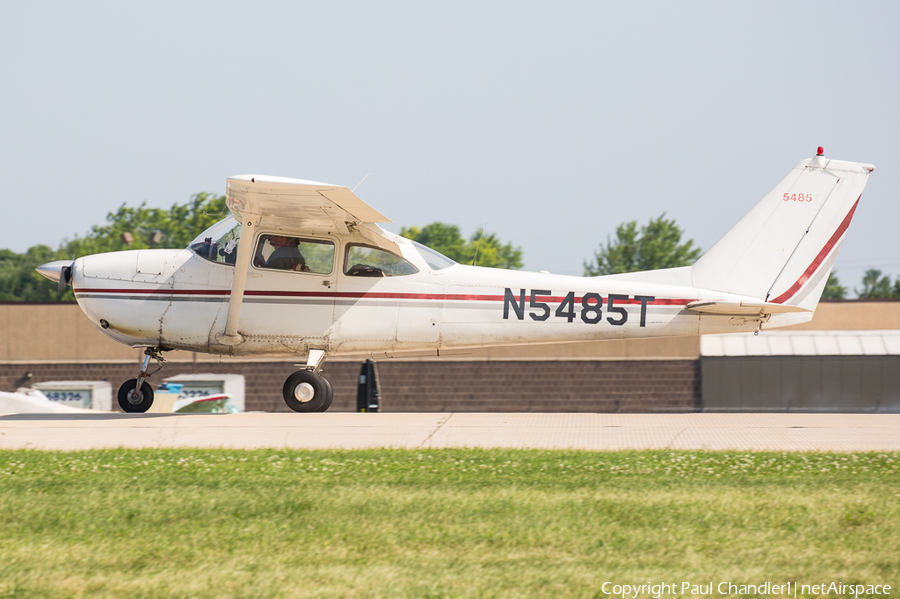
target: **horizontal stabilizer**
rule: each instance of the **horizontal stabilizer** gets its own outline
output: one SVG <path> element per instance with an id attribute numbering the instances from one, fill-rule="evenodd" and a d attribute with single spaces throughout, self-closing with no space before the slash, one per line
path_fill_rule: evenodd
<path id="1" fill-rule="evenodd" d="M 697 301 L 686 304 L 686 309 L 702 314 L 731 315 L 739 316 L 772 314 L 794 312 L 810 312 L 810 310 L 794 306 L 769 302 L 735 301 Z"/>

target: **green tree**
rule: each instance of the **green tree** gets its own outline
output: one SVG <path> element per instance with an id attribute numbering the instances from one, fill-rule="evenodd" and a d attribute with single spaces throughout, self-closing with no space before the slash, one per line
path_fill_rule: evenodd
<path id="1" fill-rule="evenodd" d="M 458 226 L 435 222 L 420 228 L 415 226 L 401 228 L 400 235 L 418 242 L 431 248 L 462 264 L 475 264 L 482 266 L 510 269 L 520 269 L 523 265 L 521 248 L 510 243 L 503 244 L 494 233 L 475 232 L 468 241 L 464 238 Z"/>
<path id="2" fill-rule="evenodd" d="M 693 239 L 681 242 L 683 232 L 673 219 L 666 219 L 664 212 L 660 217 L 653 219 L 639 229 L 637 221 L 622 223 L 617 227 L 615 240 L 608 237 L 607 243 L 596 250 L 593 261 L 584 263 L 585 276 L 593 276 L 687 266 L 693 263 L 702 253 L 700 248 L 694 247 Z"/>
<path id="3" fill-rule="evenodd" d="M 133 238 L 131 249 L 145 249 L 150 247 L 149 236 L 156 231 L 162 232 L 162 241 L 155 247 L 166 248 L 184 248 L 195 237 L 204 230 L 227 215 L 225 197 L 207 193 L 197 193 L 186 204 L 175 204 L 168 210 L 160 208 L 147 208 L 145 202 L 135 208 L 122 203 L 116 212 L 109 213 L 106 218 L 107 224 L 94 226 L 86 236 L 63 241 L 61 249 L 66 255 L 77 257 L 99 253 L 129 249 L 121 239 L 122 233 L 131 233 Z"/>
<path id="4" fill-rule="evenodd" d="M 847 291 L 846 287 L 842 286 L 835 272 L 832 271 L 829 276 L 822 294 L 822 299 L 844 299 Z"/>
<path id="5" fill-rule="evenodd" d="M 71 260 L 78 257 L 99 253 L 122 250 L 129 248 L 121 239 L 121 233 L 128 232 L 133 236 L 132 249 L 150 248 L 150 234 L 156 231 L 162 233 L 161 242 L 155 247 L 168 248 L 183 248 L 195 237 L 204 230 L 227 215 L 225 197 L 206 193 L 195 194 L 187 203 L 174 205 L 169 209 L 147 208 L 145 203 L 133 208 L 123 203 L 115 212 L 108 213 L 105 225 L 94 225 L 86 236 L 64 240 L 56 251 L 45 245 L 34 246 L 21 254 L 6 250 L 0 250 L 0 301 L 36 301 L 75 300 L 71 288 L 60 299 L 56 284 L 42 277 L 34 269 L 41 264 L 57 260 Z"/>
<path id="6" fill-rule="evenodd" d="M 45 263 L 60 259 L 58 252 L 45 245 L 38 245 L 30 248 L 24 253 L 19 254 L 7 249 L 0 250 L 0 301 L 54 301 L 59 299 L 57 285 L 46 279 L 35 271 L 36 267 Z M 68 294 L 69 299 L 75 299 L 70 290 Z"/>
<path id="7" fill-rule="evenodd" d="M 882 271 L 875 269 L 870 269 L 865 272 L 862 280 L 863 288 L 856 290 L 857 296 L 861 299 L 887 299 L 896 297 L 900 297 L 900 278 L 892 285 L 889 276 L 882 276 Z"/>
<path id="8" fill-rule="evenodd" d="M 467 254 L 465 262 L 475 265 L 509 269 L 520 269 L 523 265 L 521 248 L 508 243 L 504 244 L 498 239 L 494 233 L 487 233 L 479 232 L 472 235 L 467 246 Z M 472 258 L 467 258 L 470 251 Z"/>
<path id="9" fill-rule="evenodd" d="M 400 235 L 420 243 L 460 263 L 466 263 L 466 241 L 463 237 L 458 226 L 450 225 L 440 222 L 434 222 L 421 228 L 415 226 L 401 228 Z"/>

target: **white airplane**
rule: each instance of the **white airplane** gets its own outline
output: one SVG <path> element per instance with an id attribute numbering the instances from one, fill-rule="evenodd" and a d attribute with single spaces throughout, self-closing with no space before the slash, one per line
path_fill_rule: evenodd
<path id="1" fill-rule="evenodd" d="M 117 341 L 146 351 L 140 374 L 120 387 L 117 400 L 125 412 L 145 412 L 152 404 L 154 392 L 146 380 L 150 357 L 161 363 L 161 352 L 176 349 L 234 356 L 305 355 L 305 365 L 286 380 L 282 393 L 288 406 L 298 412 L 325 411 L 334 397 L 330 383 L 319 374 L 325 357 L 346 354 L 439 351 L 446 349 L 755 331 L 810 321 L 873 165 L 826 159 L 820 147 L 816 157 L 802 161 L 693 266 L 588 278 L 461 265 L 431 249 L 381 229 L 376 223 L 391 222 L 343 186 L 254 174 L 227 179 L 227 205 L 233 214 L 200 234 L 188 248 L 121 251 L 44 264 L 36 270 L 61 286 L 72 284 L 79 306 L 102 333 Z"/>

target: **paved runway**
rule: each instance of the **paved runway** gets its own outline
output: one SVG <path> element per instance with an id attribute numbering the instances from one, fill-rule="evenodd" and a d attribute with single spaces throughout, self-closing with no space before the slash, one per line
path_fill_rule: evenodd
<path id="1" fill-rule="evenodd" d="M 376 413 L 272 414 L 201 415 L 197 414 L 82 414 L 0 415 L 0 449 L 26 448 L 70 450 L 124 447 L 135 448 L 210 447 L 239 448 L 393 448 L 492 447 L 605 450 L 641 449 L 811 451 L 900 451 L 900 414 L 631 414 L 539 413 Z"/>

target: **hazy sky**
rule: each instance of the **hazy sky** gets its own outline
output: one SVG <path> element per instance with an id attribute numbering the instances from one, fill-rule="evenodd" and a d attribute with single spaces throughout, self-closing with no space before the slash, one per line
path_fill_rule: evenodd
<path id="1" fill-rule="evenodd" d="M 823 144 L 828 157 L 876 164 L 838 259 L 838 276 L 854 288 L 869 265 L 900 274 L 898 106 L 900 95 L 900 4 L 895 2 L 693 3 L 364 2 L 158 2 L 6 2 L 1 4 L 0 169 L 7 229 L 1 245 L 17 251 L 84 233 L 122 203 L 167 207 L 203 190 L 223 194 L 226 176 L 245 173 L 280 175 L 353 186 L 371 172 L 356 194 L 395 221 L 388 230 L 439 220 L 460 225 L 467 236 L 483 227 L 523 247 L 527 269 L 582 275 L 582 262 L 625 220 L 643 222 L 666 211 L 706 250 L 797 163 Z"/>

